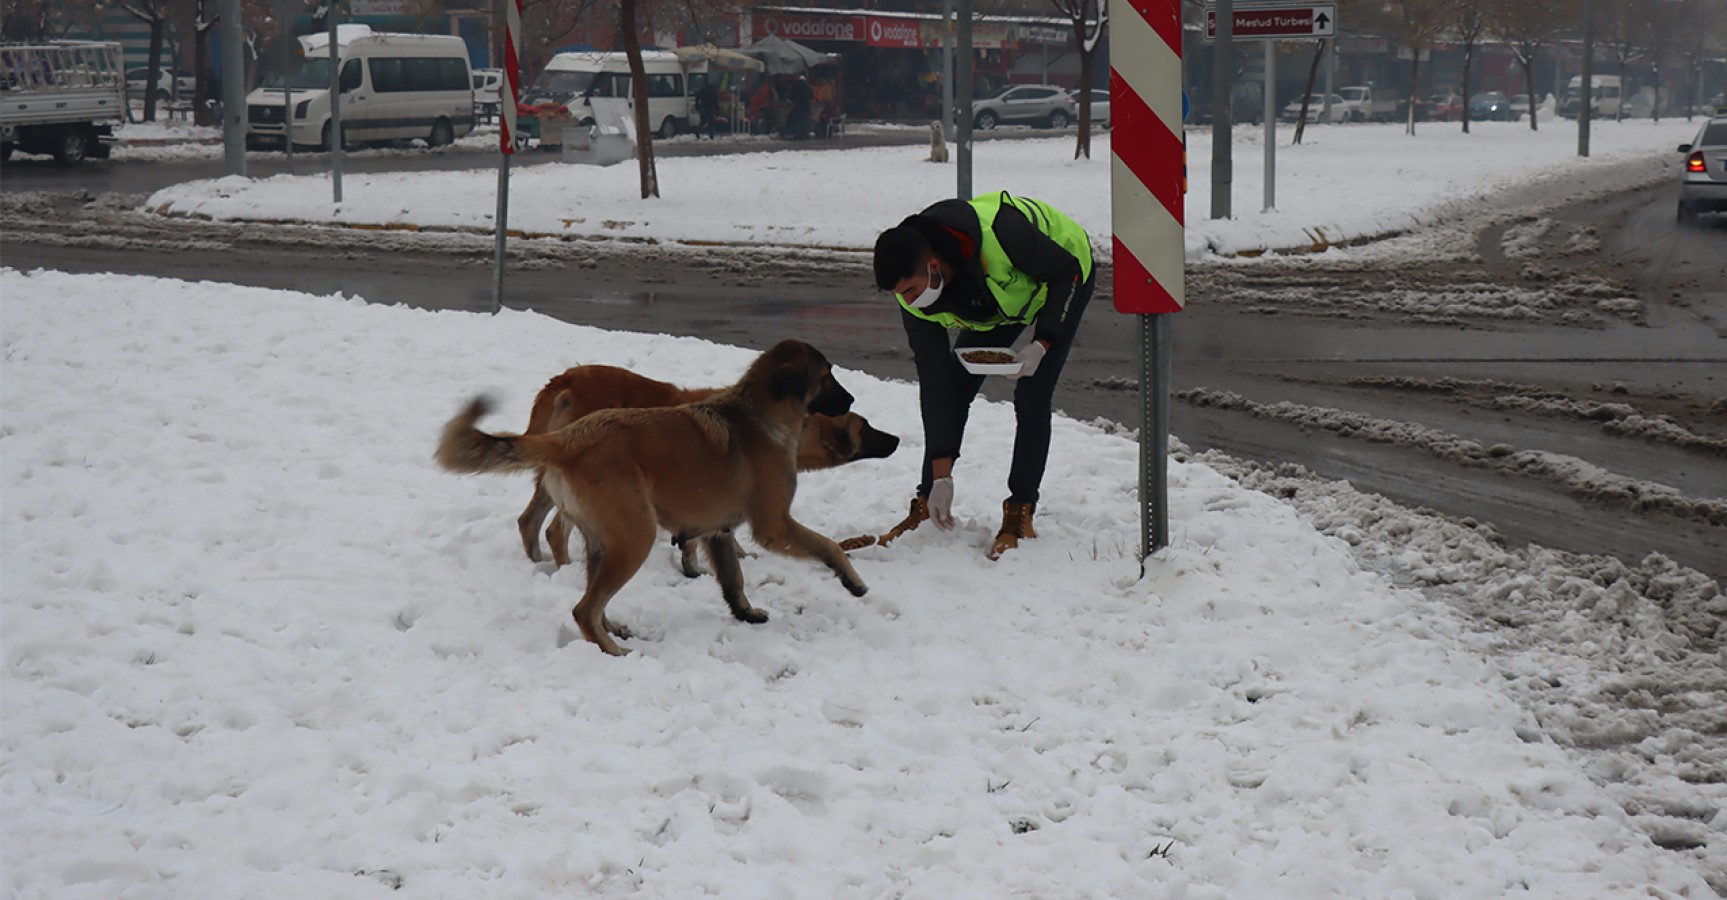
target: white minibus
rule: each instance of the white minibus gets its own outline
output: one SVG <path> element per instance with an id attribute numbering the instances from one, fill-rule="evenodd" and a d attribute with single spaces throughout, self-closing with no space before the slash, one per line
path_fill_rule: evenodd
<path id="1" fill-rule="evenodd" d="M 420 138 L 433 148 L 446 145 L 475 128 L 475 105 L 466 44 L 456 36 L 374 33 L 365 25 L 339 25 L 337 38 L 341 70 L 341 125 L 345 145 Z M 285 106 L 293 108 L 291 138 L 295 146 L 313 146 L 328 150 L 332 145 L 332 125 L 329 102 L 330 74 L 327 35 L 320 33 L 299 37 L 303 58 L 286 79 L 274 74 L 247 97 L 246 149 L 280 148 L 290 130 L 284 127 Z"/>
<path id="2" fill-rule="evenodd" d="M 583 125 L 593 125 L 593 114 L 588 99 L 593 96 L 627 98 L 634 109 L 627 53 L 574 51 L 556 54 L 524 94 L 523 103 L 529 106 L 554 104 L 566 107 L 573 118 Z M 642 55 L 647 84 L 650 126 L 660 138 L 669 138 L 694 126 L 693 105 L 686 71 L 679 57 L 670 51 L 644 50 Z"/>

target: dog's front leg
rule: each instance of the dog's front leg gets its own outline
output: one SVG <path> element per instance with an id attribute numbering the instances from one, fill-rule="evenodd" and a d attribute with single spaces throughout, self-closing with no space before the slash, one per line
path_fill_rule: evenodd
<path id="1" fill-rule="evenodd" d="M 869 590 L 854 568 L 842 548 L 832 540 L 800 524 L 788 516 L 774 528 L 763 528 L 760 523 L 752 523 L 752 531 L 757 541 L 767 550 L 786 555 L 818 559 L 830 568 L 852 595 L 861 597 Z"/>
<path id="2" fill-rule="evenodd" d="M 740 550 L 734 537 L 729 528 L 700 538 L 706 549 L 710 566 L 720 584 L 723 597 L 735 618 L 755 624 L 766 622 L 769 616 L 765 611 L 752 607 L 744 593 L 743 578 L 738 558 Z"/>

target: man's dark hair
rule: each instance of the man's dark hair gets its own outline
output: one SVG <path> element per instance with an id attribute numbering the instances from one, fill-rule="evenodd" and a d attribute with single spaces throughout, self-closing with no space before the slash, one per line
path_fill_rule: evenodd
<path id="1" fill-rule="evenodd" d="M 912 226 L 903 223 L 880 234 L 874 248 L 874 275 L 878 288 L 890 292 L 899 282 L 915 273 L 919 264 L 930 251 L 929 241 L 922 232 Z"/>

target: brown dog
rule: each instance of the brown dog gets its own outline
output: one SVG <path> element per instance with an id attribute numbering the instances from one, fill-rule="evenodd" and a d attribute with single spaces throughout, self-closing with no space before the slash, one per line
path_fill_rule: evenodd
<path id="1" fill-rule="evenodd" d="M 550 379 L 537 395 L 524 434 L 537 434 L 558 430 L 583 417 L 602 409 L 670 407 L 705 399 L 721 392 L 723 388 L 686 389 L 614 366 L 586 365 L 571 368 Z M 831 468 L 861 459 L 886 458 L 898 448 L 899 437 L 873 428 L 861 415 L 848 411 L 837 417 L 812 412 L 805 425 L 798 448 L 797 469 L 801 472 Z M 538 532 L 555 504 L 543 485 L 543 474 L 536 474 L 534 494 L 517 521 L 526 556 L 537 563 L 542 560 Z M 561 518 L 554 518 L 546 533 L 556 565 L 569 565 L 568 532 Z M 683 544 L 681 570 L 691 578 L 699 574 L 694 561 L 695 544 Z"/>
<path id="2" fill-rule="evenodd" d="M 756 540 L 769 551 L 823 561 L 855 597 L 868 590 L 837 543 L 797 523 L 791 516 L 799 441 L 811 412 L 838 416 L 848 411 L 853 397 L 834 380 L 828 360 L 809 344 L 787 340 L 758 356 L 737 384 L 703 400 L 677 407 L 601 410 L 556 431 L 535 435 L 492 435 L 474 428 L 490 405 L 478 397 L 446 425 L 435 456 L 450 471 L 476 473 L 539 470 L 561 518 L 567 519 L 584 537 L 587 588 L 572 613 L 583 637 L 613 656 L 625 653 L 611 638 L 628 634 L 604 616 L 606 603 L 638 570 L 653 546 L 657 524 L 684 541 L 701 541 L 734 617 L 753 624 L 766 621 L 768 614 L 751 606 L 745 596 L 733 527 L 748 523 Z"/>

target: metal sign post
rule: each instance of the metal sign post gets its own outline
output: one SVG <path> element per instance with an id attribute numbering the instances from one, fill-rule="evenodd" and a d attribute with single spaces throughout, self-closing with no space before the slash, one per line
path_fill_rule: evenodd
<path id="1" fill-rule="evenodd" d="M 293 112 L 291 78 L 293 67 L 293 48 L 296 40 L 292 33 L 292 16 L 301 5 L 300 0 L 276 0 L 272 7 L 281 25 L 281 38 L 283 50 L 283 69 L 282 73 L 284 146 L 288 173 L 294 175 L 293 138 Z"/>
<path id="2" fill-rule="evenodd" d="M 500 0 L 498 17 L 505 35 L 503 43 L 503 80 L 500 86 L 500 159 L 495 220 L 495 244 L 493 290 L 493 314 L 500 312 L 502 307 L 506 239 L 507 235 L 509 172 L 511 159 L 516 150 L 517 114 L 520 69 L 519 56 L 521 25 L 521 0 Z"/>
<path id="3" fill-rule="evenodd" d="M 1263 96 L 1263 209 L 1275 210 L 1276 105 L 1275 90 L 1275 41 L 1322 39 L 1334 37 L 1336 29 L 1336 3 L 1257 4 L 1233 6 L 1226 0 L 1219 0 L 1217 8 L 1206 9 L 1205 41 L 1218 43 L 1216 51 L 1221 57 L 1233 55 L 1226 49 L 1234 39 L 1251 38 L 1263 41 L 1265 74 Z M 1225 179 L 1221 213 L 1219 207 L 1217 179 L 1214 174 L 1212 218 L 1229 218 L 1227 175 Z M 1214 135 L 1214 143 L 1228 140 Z M 1328 113 L 1329 87 L 1325 102 Z M 1230 101 L 1220 97 L 1219 104 Z"/>
<path id="4" fill-rule="evenodd" d="M 1117 48 L 1112 55 L 1111 104 L 1113 124 L 1111 184 L 1114 304 L 1117 311 L 1137 315 L 1141 346 L 1139 371 L 1142 420 L 1140 432 L 1141 576 L 1148 556 L 1168 545 L 1168 406 L 1171 366 L 1170 314 L 1181 309 L 1184 296 L 1185 231 L 1184 226 L 1185 158 L 1183 121 L 1181 0 L 1133 0 L 1132 14 L 1111 19 Z"/>
<path id="5" fill-rule="evenodd" d="M 330 143 L 333 202 L 339 204 L 343 201 L 342 180 L 343 143 L 342 138 L 340 64 L 336 15 L 337 11 L 336 0 L 329 0 L 324 10 L 329 46 L 329 59 L 331 70 L 329 95 L 331 136 Z"/>

